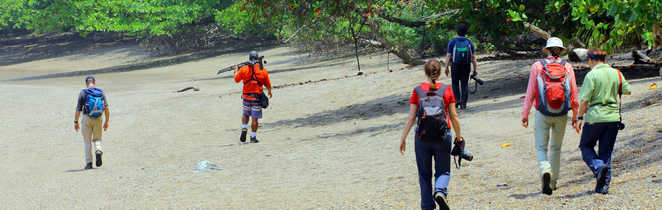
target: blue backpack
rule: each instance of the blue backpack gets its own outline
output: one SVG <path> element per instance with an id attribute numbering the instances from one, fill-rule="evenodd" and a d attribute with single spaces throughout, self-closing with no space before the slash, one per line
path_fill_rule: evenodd
<path id="1" fill-rule="evenodd" d="M 86 101 L 85 105 L 88 111 L 88 115 L 91 117 L 95 118 L 100 117 L 103 113 L 105 109 L 104 94 L 102 90 L 98 88 L 94 87 L 90 88 L 88 88 L 84 90 L 86 94 L 86 96 L 85 101 Z"/>
<path id="2" fill-rule="evenodd" d="M 456 38 L 455 44 L 453 50 L 453 55 L 452 53 L 453 61 L 452 59 L 453 64 L 470 64 L 472 60 L 471 42 L 469 39 L 465 38 Z"/>

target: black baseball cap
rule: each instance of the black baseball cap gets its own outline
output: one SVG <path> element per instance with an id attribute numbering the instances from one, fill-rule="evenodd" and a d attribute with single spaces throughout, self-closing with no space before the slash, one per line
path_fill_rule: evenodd
<path id="1" fill-rule="evenodd" d="M 85 78 L 85 82 L 88 83 L 90 83 L 95 82 L 95 78 L 92 76 L 88 76 Z"/>

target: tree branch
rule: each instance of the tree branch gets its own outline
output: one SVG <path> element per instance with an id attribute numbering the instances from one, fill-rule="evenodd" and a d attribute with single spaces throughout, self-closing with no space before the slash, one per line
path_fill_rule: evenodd
<path id="1" fill-rule="evenodd" d="M 546 40 L 550 38 L 551 36 L 552 35 L 548 32 L 534 25 L 527 22 L 524 22 L 524 27 L 529 30 L 533 33 L 537 35 Z"/>
<path id="2" fill-rule="evenodd" d="M 461 10 L 457 9 L 453 9 L 455 10 L 449 10 L 422 18 L 423 19 L 412 21 L 394 17 L 386 14 L 383 12 L 378 13 L 378 16 L 390 22 L 398 23 L 398 24 L 409 27 L 418 27 L 425 26 L 428 21 L 435 20 L 440 18 L 444 16 L 457 14 Z"/>

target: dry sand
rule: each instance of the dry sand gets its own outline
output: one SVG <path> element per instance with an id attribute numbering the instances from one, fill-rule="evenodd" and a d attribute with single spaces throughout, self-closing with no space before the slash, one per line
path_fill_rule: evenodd
<path id="1" fill-rule="evenodd" d="M 361 61 L 366 75 L 275 89 L 271 107 L 265 111 L 259 135 L 261 144 L 238 145 L 241 109 L 239 94 L 242 85 L 234 83 L 229 73 L 216 77 L 216 69 L 247 59 L 244 51 L 138 70 L 96 75 L 99 85 L 108 95 L 111 112 L 110 129 L 103 136 L 104 166 L 98 169 L 83 171 L 84 161 L 82 136 L 74 131 L 72 123 L 76 96 L 82 87 L 84 75 L 51 75 L 130 64 L 142 59 L 153 59 L 137 48 L 119 49 L 108 47 L 97 50 L 0 66 L 0 172 L 0 208 L 141 208 L 318 209 L 339 208 L 348 209 L 419 209 L 419 187 L 414 155 L 413 136 L 409 136 L 406 155 L 398 153 L 399 138 L 408 110 L 408 101 L 411 91 L 424 77 L 420 67 L 407 69 L 391 56 L 393 73 L 386 70 L 386 55 L 381 53 L 363 56 Z M 464 209 L 523 208 L 659 208 L 662 204 L 662 154 L 659 150 L 662 140 L 661 106 L 656 104 L 642 108 L 641 103 L 645 100 L 662 98 L 662 89 L 646 90 L 651 82 L 662 84 L 659 78 L 631 78 L 634 95 L 625 97 L 625 118 L 628 128 L 619 135 L 614 158 L 614 176 L 609 196 L 590 193 L 596 184 L 580 157 L 578 146 L 579 136 L 568 127 L 563 149 L 559 189 L 551 196 L 541 195 L 534 150 L 532 128 L 522 129 L 519 122 L 529 65 L 535 60 L 489 61 L 479 63 L 481 75 L 489 83 L 470 98 L 469 109 L 459 114 L 468 149 L 476 158 L 461 169 L 452 169 L 449 200 L 451 207 Z M 356 67 L 353 58 L 326 59 L 309 57 L 284 46 L 261 50 L 271 64 L 267 65 L 274 85 L 280 85 L 355 75 Z M 222 171 L 194 172 L 195 164 L 206 159 L 223 167 Z M 174 92 L 189 86 L 199 87 L 200 91 Z M 45 75 L 44 79 L 22 80 L 17 79 Z M 501 148 L 501 144 L 510 142 L 513 146 Z M 508 187 L 496 187 L 504 181 Z"/>

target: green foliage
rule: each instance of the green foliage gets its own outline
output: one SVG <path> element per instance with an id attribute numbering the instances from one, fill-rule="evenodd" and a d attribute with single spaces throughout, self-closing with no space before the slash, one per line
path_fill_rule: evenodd
<path id="1" fill-rule="evenodd" d="M 650 48 L 662 43 L 656 43 L 656 39 L 660 39 L 660 34 L 653 34 L 656 30 L 655 27 L 659 28 L 662 24 L 662 2 L 655 0 L 630 0 L 626 1 L 620 0 L 604 0 L 600 1 L 592 0 L 574 0 L 569 2 L 557 0 L 549 3 L 548 8 L 558 10 L 561 8 L 568 7 L 572 8 L 572 19 L 581 23 L 583 27 L 578 27 L 576 36 L 586 41 L 591 46 L 602 46 L 605 50 L 612 51 L 624 45 L 637 45 L 643 42 Z"/>
<path id="2" fill-rule="evenodd" d="M 474 0 L 467 1 L 445 0 L 224 0 L 38 0 L 1 0 L 0 5 L 0 33 L 16 29 L 33 31 L 37 33 L 70 31 L 83 33 L 101 31 L 120 32 L 143 36 L 172 35 L 200 25 L 214 23 L 237 34 L 248 34 L 256 36 L 273 36 L 286 39 L 297 33 L 296 40 L 320 40 L 351 41 L 355 39 L 374 39 L 376 35 L 367 25 L 368 21 L 379 24 L 379 33 L 390 42 L 424 51 L 432 48 L 438 52 L 443 52 L 444 45 L 454 36 L 454 26 L 459 22 L 466 22 L 470 27 L 470 34 L 482 49 L 494 49 L 513 48 L 515 44 L 507 39 L 527 32 L 522 23 L 527 21 L 567 41 L 578 41 L 593 46 L 600 46 L 610 51 L 625 46 L 645 44 L 650 47 L 662 44 L 662 1 L 654 0 Z M 425 25 L 408 25 L 393 19 L 408 22 L 426 20 Z M 440 16 L 433 16 L 440 13 L 446 13 Z"/>

